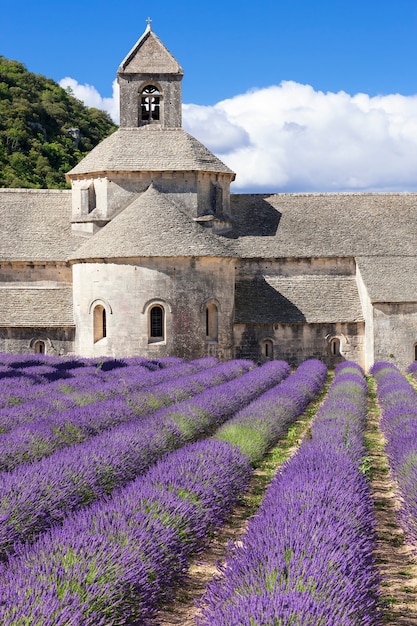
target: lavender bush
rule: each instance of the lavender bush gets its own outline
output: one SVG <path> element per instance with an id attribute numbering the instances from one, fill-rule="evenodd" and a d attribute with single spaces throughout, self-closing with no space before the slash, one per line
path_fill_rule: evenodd
<path id="1" fill-rule="evenodd" d="M 171 407 L 161 409 L 149 417 L 131 421 L 93 437 L 85 442 L 57 452 L 35 463 L 27 463 L 16 468 L 13 472 L 0 474 L 0 556 L 5 557 L 7 552 L 13 552 L 17 541 L 31 540 L 40 532 L 57 522 L 61 522 L 69 512 L 100 498 L 144 472 L 166 451 L 179 447 L 212 431 L 234 413 L 272 386 L 281 381 L 289 372 L 289 367 L 285 362 L 273 361 L 243 374 L 239 378 L 215 387 Z"/>
<path id="2" fill-rule="evenodd" d="M 69 623 L 91 625 L 128 623 L 146 625 L 151 623 L 160 603 L 170 598 L 174 584 L 181 581 L 186 571 L 189 556 L 199 550 L 208 534 L 222 522 L 236 499 L 245 489 L 251 474 L 247 455 L 238 450 L 236 445 L 209 439 L 183 448 L 166 455 L 148 472 L 117 492 L 106 503 L 102 500 L 66 518 L 63 524 L 41 535 L 32 546 L 22 545 L 0 575 L 0 617 L 4 624 L 40 622 L 44 626 Z M 265 431 L 276 432 L 275 421 L 288 421 L 287 410 L 294 417 L 321 387 L 326 375 L 326 367 L 312 360 L 299 368 L 299 375 L 293 375 L 274 388 L 273 401 L 285 409 L 283 418 L 282 408 L 273 416 L 269 414 L 265 425 L 260 416 L 267 405 L 272 410 L 270 392 L 253 401 L 247 414 L 252 416 L 256 435 L 256 423 Z M 259 370 L 277 371 L 276 367 L 270 365 Z M 279 404 L 280 390 L 286 402 Z M 262 397 L 269 397 L 267 404 L 262 402 Z M 281 368 L 281 372 L 288 372 L 287 368 Z"/>
<path id="3" fill-rule="evenodd" d="M 229 557 L 218 578 L 212 581 L 203 599 L 200 626 L 259 626 L 267 624 L 326 626 L 370 625 L 378 623 L 377 595 L 378 581 L 372 555 L 375 538 L 372 502 L 367 481 L 361 469 L 364 452 L 362 436 L 366 415 L 366 383 L 362 372 L 356 364 L 346 363 L 336 369 L 335 379 L 308 435 L 298 451 L 273 480 L 258 514 L 254 517 L 240 545 L 231 547 Z"/>
<path id="4" fill-rule="evenodd" d="M 236 360 L 214 366 L 209 362 L 210 367 L 193 375 L 186 376 L 150 387 L 145 391 L 127 394 L 123 387 L 118 395 L 109 399 L 80 407 L 76 406 L 62 412 L 52 412 L 45 417 L 13 429 L 10 433 L 0 438 L 0 471 L 11 471 L 23 462 L 33 461 L 50 455 L 57 450 L 73 444 L 79 443 L 100 432 L 145 414 L 149 414 L 159 408 L 192 396 L 208 388 L 232 379 L 253 367 L 253 362 Z M 34 410 L 42 408 L 45 399 L 41 399 L 36 403 L 28 403 L 29 414 L 33 420 Z M 195 365 L 198 370 L 201 362 Z"/>
<path id="5" fill-rule="evenodd" d="M 283 435 L 290 423 L 306 409 L 309 403 L 323 387 L 327 374 L 327 368 L 323 363 L 317 360 L 308 360 L 300 365 L 297 370 L 282 382 L 240 411 L 216 432 L 216 438 L 238 445 L 240 449 L 250 460 L 253 465 L 259 462 L 276 441 Z"/>
<path id="6" fill-rule="evenodd" d="M 219 525 L 249 480 L 250 468 L 245 457 L 227 443 L 211 440 L 187 446 L 165 457 L 143 477 L 139 478 L 106 503 L 100 503 L 66 520 L 63 526 L 41 536 L 32 547 L 25 546 L 9 563 L 0 576 L 0 617 L 2 625 L 35 624 L 54 626 L 61 624 L 79 624 L 94 626 L 131 623 L 145 625 L 154 614 L 159 600 L 169 597 L 173 581 L 180 579 L 186 567 L 187 556 L 195 550 L 211 529 Z"/>
<path id="7" fill-rule="evenodd" d="M 212 357 L 207 357 L 185 363 L 173 364 L 169 367 L 157 368 L 153 362 L 146 367 L 144 363 L 137 364 L 131 359 L 131 364 L 125 359 L 125 367 L 119 369 L 117 373 L 113 370 L 103 372 L 101 368 L 85 365 L 78 368 L 70 367 L 71 376 L 64 380 L 60 379 L 49 384 L 45 381 L 39 380 L 31 384 L 16 388 L 16 382 L 6 388 L 14 395 L 7 395 L 0 379 L 0 396 L 4 399 L 3 406 L 0 410 L 0 432 L 6 432 L 19 425 L 32 420 L 34 416 L 42 416 L 45 412 L 49 414 L 72 407 L 90 404 L 122 393 L 126 394 L 182 377 L 218 365 L 218 360 Z M 12 370 L 16 375 L 26 370 Z M 37 412 L 37 404 L 39 404 L 39 412 Z"/>
<path id="8" fill-rule="evenodd" d="M 387 362 L 379 362 L 374 365 L 371 372 L 377 383 L 377 394 L 382 413 L 381 425 L 386 441 L 386 450 L 391 470 L 396 480 L 401 497 L 401 507 L 398 515 L 400 524 L 417 549 L 417 395 L 413 387 L 401 373 L 395 365 Z M 413 374 L 416 368 L 411 368 Z"/>

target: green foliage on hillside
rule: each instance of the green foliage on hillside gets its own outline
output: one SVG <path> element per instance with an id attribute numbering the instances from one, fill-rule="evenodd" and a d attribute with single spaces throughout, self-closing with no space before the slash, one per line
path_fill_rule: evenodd
<path id="1" fill-rule="evenodd" d="M 56 82 L 41 75 L 28 72 L 23 64 L 0 56 L 0 187 L 53 188 L 64 188 L 68 186 L 65 180 L 65 174 L 73 167 L 96 145 L 117 128 L 107 113 L 94 108 L 87 107 L 68 91 L 60 87 Z"/>

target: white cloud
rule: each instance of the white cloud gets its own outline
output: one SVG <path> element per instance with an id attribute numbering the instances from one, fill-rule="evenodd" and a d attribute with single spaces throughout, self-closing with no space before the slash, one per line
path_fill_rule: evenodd
<path id="1" fill-rule="evenodd" d="M 204 107 L 204 126 L 193 125 L 194 135 L 215 152 L 238 175 L 233 190 L 280 191 L 392 190 L 417 190 L 417 96 L 390 95 L 373 97 L 363 94 L 351 96 L 346 93 L 325 93 L 316 91 L 310 86 L 289 81 L 265 89 L 255 90 L 218 103 L 212 107 Z M 204 128 L 220 117 L 223 121 L 222 135 L 227 136 L 228 123 L 235 135 L 241 128 L 241 137 L 245 132 L 247 139 L 245 143 L 231 141 L 225 149 L 217 148 L 216 142 L 210 143 L 210 135 Z M 198 107 L 184 109 L 184 125 L 186 129 L 198 112 Z"/>
<path id="2" fill-rule="evenodd" d="M 288 81 L 276 86 L 251 91 L 220 102 L 213 106 L 183 105 L 183 127 L 203 143 L 225 162 L 237 175 L 232 191 L 327 191 L 350 190 L 417 190 L 417 96 L 390 95 L 371 97 L 365 94 L 350 95 L 344 92 L 333 93 L 316 91 L 310 86 Z M 76 96 L 89 105 L 107 110 L 114 120 L 118 120 L 118 97 L 116 80 L 113 86 L 113 98 L 102 98 L 92 85 L 80 85 L 71 78 L 61 80 L 61 86 L 70 86 Z"/>
<path id="3" fill-rule="evenodd" d="M 65 77 L 59 81 L 59 85 L 65 89 L 70 88 L 73 95 L 87 106 L 92 107 L 106 111 L 108 113 L 115 123 L 119 124 L 119 88 L 116 78 L 113 82 L 112 89 L 113 93 L 111 98 L 103 98 L 99 93 L 94 86 L 87 84 L 81 85 L 74 79 L 70 77 Z"/>
<path id="4" fill-rule="evenodd" d="M 189 133 L 197 138 L 215 153 L 227 153 L 249 145 L 250 141 L 248 133 L 244 127 L 234 123 L 229 118 L 225 110 L 216 107 L 200 106 L 192 104 L 183 104 L 183 110 L 184 126 Z"/>

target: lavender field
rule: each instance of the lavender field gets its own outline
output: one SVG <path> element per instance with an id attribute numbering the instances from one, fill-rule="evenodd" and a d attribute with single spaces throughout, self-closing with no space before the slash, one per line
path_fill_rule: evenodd
<path id="1" fill-rule="evenodd" d="M 188 362 L 174 358 L 151 360 L 139 357 L 112 359 L 55 358 L 42 355 L 0 355 L 0 624 L 7 626 L 76 626 L 157 625 L 160 608 L 169 605 L 180 585 L 186 584 L 189 562 L 202 553 L 244 496 L 256 468 L 323 391 L 326 381 L 333 380 L 295 453 L 278 470 L 239 544 L 230 546 L 224 563 L 197 603 L 200 608 L 195 623 L 201 626 L 374 625 L 384 623 L 380 576 L 374 557 L 377 534 L 365 441 L 369 389 L 363 370 L 353 363 L 340 364 L 333 374 L 313 358 L 293 371 L 284 361 L 271 361 L 259 366 L 245 359 L 221 363 L 210 357 Z M 404 504 L 398 516 L 412 542 L 417 542 L 416 451 L 417 395 L 406 377 L 389 364 L 376 364 L 372 370 L 382 411 L 382 428 L 387 440 L 387 452 Z"/>

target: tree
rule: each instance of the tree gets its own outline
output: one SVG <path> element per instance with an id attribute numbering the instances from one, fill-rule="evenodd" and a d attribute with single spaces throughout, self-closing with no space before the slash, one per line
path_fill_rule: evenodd
<path id="1" fill-rule="evenodd" d="M 68 188 L 64 174 L 73 167 L 96 145 L 117 128 L 107 113 L 94 108 L 87 107 L 67 90 L 63 89 L 54 81 L 44 76 L 28 72 L 24 65 L 16 61 L 0 56 L 0 187 Z"/>

